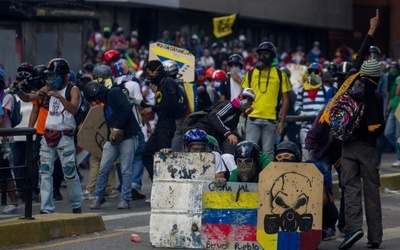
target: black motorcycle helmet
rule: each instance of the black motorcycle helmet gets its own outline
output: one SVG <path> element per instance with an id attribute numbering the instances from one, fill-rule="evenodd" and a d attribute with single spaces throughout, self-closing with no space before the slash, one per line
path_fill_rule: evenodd
<path id="1" fill-rule="evenodd" d="M 256 143 L 248 141 L 244 141 L 237 144 L 237 145 L 235 149 L 234 158 L 235 162 L 236 162 L 238 158 L 252 158 L 258 163 L 259 161 L 260 149 Z"/>
<path id="2" fill-rule="evenodd" d="M 240 64 L 242 68 L 244 64 L 243 59 L 239 54 L 231 54 L 233 55 L 229 56 L 228 61 L 228 66 L 231 67 L 233 63 L 234 64 Z"/>
<path id="3" fill-rule="evenodd" d="M 47 67 L 46 66 L 42 64 L 43 65 L 38 65 L 33 68 L 33 70 L 31 78 L 29 80 L 29 84 L 32 88 L 32 90 L 38 90 L 45 86 L 45 82 L 43 80 L 46 76 L 45 72 L 47 69 Z"/>
<path id="4" fill-rule="evenodd" d="M 260 44 L 256 50 L 257 54 L 258 53 L 265 50 L 271 51 L 270 52 L 274 55 L 271 57 L 275 58 L 276 56 L 276 49 L 275 45 L 270 42 L 264 42 Z"/>
<path id="5" fill-rule="evenodd" d="M 111 67 L 107 65 L 101 64 L 102 65 L 97 65 L 93 70 L 92 74 L 94 79 L 102 78 L 103 80 L 106 79 L 111 78 L 113 76 L 112 72 Z"/>
<path id="6" fill-rule="evenodd" d="M 275 156 L 280 154 L 283 153 L 292 153 L 296 158 L 295 162 L 300 162 L 302 158 L 301 155 L 300 149 L 299 148 L 294 142 L 290 141 L 283 141 L 277 145 L 275 152 Z"/>
<path id="7" fill-rule="evenodd" d="M 61 75 L 69 74 L 70 72 L 70 68 L 69 64 L 65 59 L 61 58 L 55 58 L 50 61 L 45 72 L 47 74 L 51 73 L 55 73 Z"/>
<path id="8" fill-rule="evenodd" d="M 335 77 L 337 73 L 338 69 L 338 65 L 334 62 L 330 62 L 327 68 L 328 72 L 330 73 L 332 77 Z"/>
<path id="9" fill-rule="evenodd" d="M 92 102 L 96 100 L 98 95 L 101 88 L 101 85 L 98 83 L 94 81 L 90 81 L 92 82 L 87 83 L 83 89 L 83 94 L 85 98 L 88 102 Z"/>
<path id="10" fill-rule="evenodd" d="M 33 65 L 27 62 L 23 62 L 17 69 L 17 72 L 16 81 L 20 82 L 20 81 L 24 80 L 28 80 L 31 78 L 33 71 Z"/>

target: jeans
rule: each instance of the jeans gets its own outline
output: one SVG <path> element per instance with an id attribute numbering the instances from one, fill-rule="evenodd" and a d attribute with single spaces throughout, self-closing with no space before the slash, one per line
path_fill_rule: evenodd
<path id="1" fill-rule="evenodd" d="M 248 118 L 246 126 L 246 140 L 259 144 L 260 138 L 261 140 L 262 150 L 271 158 L 269 159 L 274 159 L 274 148 L 276 135 L 277 121 L 271 121 L 264 119 L 258 119 Z"/>
<path id="2" fill-rule="evenodd" d="M 53 179 L 52 174 L 54 170 L 54 163 L 58 156 L 61 162 L 62 168 L 67 189 L 68 200 L 70 201 L 72 208 L 80 208 L 82 204 L 82 192 L 80 180 L 76 168 L 75 160 L 76 156 L 75 145 L 73 136 L 62 135 L 60 142 L 56 147 L 49 147 L 43 137 L 41 142 L 40 155 L 40 159 L 41 163 L 40 167 L 41 181 L 40 189 L 41 199 L 41 210 L 49 212 L 53 212 L 55 208 L 53 198 Z"/>
<path id="3" fill-rule="evenodd" d="M 145 142 L 145 138 L 143 133 L 139 133 L 138 136 L 138 146 L 135 152 L 132 167 L 132 188 L 141 189 L 142 183 L 142 178 L 144 170 L 144 168 L 142 160 L 142 154 L 145 148 L 146 143 Z"/>
<path id="4" fill-rule="evenodd" d="M 97 197 L 101 199 L 105 197 L 106 188 L 110 172 L 111 169 L 115 160 L 119 156 L 120 160 L 122 177 L 121 200 L 130 201 L 132 197 L 131 194 L 132 172 L 132 165 L 135 152 L 138 143 L 138 139 L 136 136 L 128 139 L 123 140 L 119 145 L 113 145 L 108 141 L 104 144 L 103 148 L 102 157 L 100 164 L 99 174 L 97 179 L 95 192 Z"/>
<path id="5" fill-rule="evenodd" d="M 400 124 L 396 117 L 395 117 L 394 113 L 390 113 L 386 121 L 386 125 L 384 133 L 385 136 L 391 145 L 392 146 L 396 149 L 397 155 L 397 160 L 400 160 L 400 151 L 398 146 L 397 145 L 397 139 L 399 138 L 400 134 Z"/>

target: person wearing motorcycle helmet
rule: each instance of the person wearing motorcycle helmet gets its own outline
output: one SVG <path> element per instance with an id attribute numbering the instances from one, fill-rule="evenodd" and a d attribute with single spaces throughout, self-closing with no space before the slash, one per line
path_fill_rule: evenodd
<path id="1" fill-rule="evenodd" d="M 322 225 L 323 229 L 322 236 L 323 241 L 336 239 L 335 234 L 335 225 L 337 221 L 338 217 L 338 210 L 333 200 L 333 196 L 332 187 L 333 187 L 331 173 L 326 170 L 322 164 L 318 161 L 314 159 L 310 159 L 304 162 L 307 163 L 311 163 L 315 165 L 324 177 L 323 200 Z M 298 163 L 302 162 L 302 158 L 300 150 L 298 146 L 294 142 L 290 141 L 283 141 L 277 145 L 274 158 L 276 162 L 287 162 Z"/>
<path id="2" fill-rule="evenodd" d="M 77 125 L 75 122 L 74 116 L 78 111 L 80 100 L 80 90 L 74 85 L 70 90 L 70 100 L 66 100 L 66 90 L 69 83 L 69 78 L 70 68 L 68 62 L 63 58 L 54 58 L 47 64 L 47 69 L 43 72 L 46 76 L 47 84 L 35 93 L 26 93 L 19 90 L 18 95 L 22 101 L 27 102 L 39 100 L 46 96 L 49 96 L 49 106 L 48 115 L 45 122 L 44 136 L 41 142 L 40 155 L 42 156 L 40 164 L 41 180 L 41 213 L 53 213 L 55 208 L 53 198 L 53 183 L 52 175 L 56 158 L 60 158 L 65 181 L 67 185 L 68 193 L 68 199 L 71 205 L 73 213 L 81 213 L 82 197 L 82 190 L 79 175 L 76 169 L 75 158 L 75 154 L 71 155 L 67 152 L 75 151 L 74 132 Z M 68 158 L 64 156 L 70 155 Z"/>
<path id="3" fill-rule="evenodd" d="M 159 60 L 151 60 L 147 62 L 145 73 L 146 71 L 146 79 L 156 88 L 156 101 L 153 106 L 143 103 L 140 105 L 144 107 L 142 115 L 145 115 L 153 112 L 157 114 L 158 119 L 153 132 L 148 140 L 144 151 L 142 155 L 142 160 L 144 165 L 149 173 L 151 180 L 153 179 L 154 172 L 153 167 L 154 163 L 153 158 L 154 153 L 164 148 L 171 148 L 172 140 L 174 136 L 176 128 L 176 123 L 174 113 L 174 106 L 175 100 L 177 100 L 175 84 L 176 84 L 172 78 L 168 77 L 162 64 Z"/>
<path id="4" fill-rule="evenodd" d="M 203 130 L 196 128 L 188 130 L 184 135 L 183 138 L 184 152 L 207 152 L 208 144 L 208 137 L 207 133 Z"/>
<path id="5" fill-rule="evenodd" d="M 93 80 L 96 80 L 99 84 L 103 85 L 108 88 L 112 88 L 111 87 L 113 83 L 112 78 L 113 74 L 110 66 L 104 64 L 100 64 L 94 67 L 92 74 L 93 76 Z"/>
<path id="6" fill-rule="evenodd" d="M 321 64 L 313 62 L 308 68 L 306 73 L 307 77 L 307 82 L 299 89 L 294 107 L 295 114 L 301 116 L 316 116 L 323 108 L 328 101 L 333 95 L 333 89 L 326 86 L 322 84 L 322 74 L 323 70 Z M 303 149 L 305 145 L 305 140 L 306 136 L 312 125 L 312 121 L 310 121 L 301 123 L 300 134 L 300 142 Z"/>
<path id="7" fill-rule="evenodd" d="M 232 182 L 247 182 L 258 183 L 258 176 L 261 171 L 268 165 L 271 160 L 265 152 L 261 151 L 259 147 L 256 143 L 248 141 L 243 141 L 236 145 L 234 154 L 234 158 L 237 168 L 232 171 L 229 181 Z"/>
<path id="8" fill-rule="evenodd" d="M 227 75 L 225 71 L 221 70 L 215 70 L 212 75 L 212 85 L 214 89 L 218 95 L 219 96 L 220 96 L 220 92 L 222 83 L 223 82 L 227 79 Z"/>
<path id="9" fill-rule="evenodd" d="M 139 125 L 132 111 L 132 108 L 120 87 L 114 87 L 109 89 L 95 81 L 91 81 L 83 88 L 83 93 L 85 97 L 89 102 L 98 101 L 104 102 L 104 112 L 107 128 L 107 140 L 103 147 L 103 152 L 96 184 L 95 191 L 96 197 L 89 208 L 98 210 L 105 201 L 106 188 L 110 172 L 114 161 L 119 155 L 123 175 L 121 197 L 117 209 L 129 209 L 132 196 L 132 169 L 133 161 L 138 142 L 138 135 L 142 133 Z"/>
<path id="10" fill-rule="evenodd" d="M 226 80 L 222 82 L 220 98 L 221 101 L 226 99 L 231 100 L 237 96 L 238 95 L 239 95 L 242 90 L 241 83 L 243 75 L 243 58 L 238 54 L 232 54 L 228 59 L 228 64 L 229 70 L 227 73 L 228 76 Z"/>
<path id="11" fill-rule="evenodd" d="M 250 114 L 246 124 L 246 140 L 258 143 L 261 137 L 261 141 L 262 150 L 268 154 L 271 159 L 274 154 L 274 144 L 276 137 L 282 133 L 284 129 L 284 124 L 289 108 L 289 94 L 292 88 L 287 76 L 280 71 L 275 65 L 276 50 L 275 45 L 270 42 L 262 42 L 258 47 L 256 51 L 258 56 L 258 60 L 257 65 L 244 76 L 241 85 L 243 89 L 249 87 L 253 89 L 257 97 L 252 106 L 254 111 Z"/>
<path id="12" fill-rule="evenodd" d="M 195 78 L 195 82 L 197 86 L 198 98 L 198 110 L 204 110 L 209 109 L 212 105 L 212 103 L 209 95 L 207 91 L 206 92 L 207 87 L 205 83 L 206 79 L 206 70 L 202 67 L 197 67 L 196 70 Z"/>
<path id="13" fill-rule="evenodd" d="M 339 89 L 346 78 L 347 75 L 353 67 L 353 65 L 351 62 L 343 61 L 345 62 L 341 62 L 338 66 L 336 76 L 337 76 L 336 83 L 336 87 L 334 83 L 334 88 Z"/>

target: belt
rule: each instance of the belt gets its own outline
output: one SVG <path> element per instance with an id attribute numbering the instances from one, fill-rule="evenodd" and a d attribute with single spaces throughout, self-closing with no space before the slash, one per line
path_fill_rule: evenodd
<path id="1" fill-rule="evenodd" d="M 72 130 L 64 130 L 60 131 L 52 130 L 45 129 L 46 132 L 60 132 L 63 134 L 61 135 L 70 136 L 74 134 L 74 131 Z"/>

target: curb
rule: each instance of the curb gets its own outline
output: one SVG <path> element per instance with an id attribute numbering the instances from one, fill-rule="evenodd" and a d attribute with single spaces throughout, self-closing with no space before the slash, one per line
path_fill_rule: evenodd
<path id="1" fill-rule="evenodd" d="M 392 174 L 387 174 L 381 175 L 380 180 L 381 181 L 380 190 L 381 193 L 384 193 L 384 189 L 387 188 L 391 190 L 400 190 L 400 174 L 396 173 Z M 336 181 L 333 181 L 333 195 L 334 199 L 340 199 L 340 190 L 338 182 L 338 180 L 334 180 Z"/>
<path id="2" fill-rule="evenodd" d="M 82 214 L 74 214 L 55 213 L 51 214 L 43 214 L 35 215 L 33 219 L 21 219 L 15 218 L 0 220 L 0 234 L 2 239 L 0 242 L 0 248 L 5 247 L 27 244 L 32 244 L 46 241 L 57 238 L 66 237 L 70 237 L 74 235 L 81 235 L 106 230 L 105 225 L 100 215 L 88 213 Z"/>

